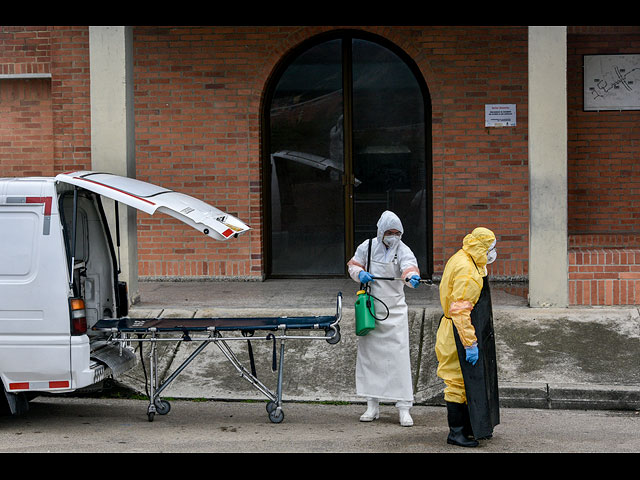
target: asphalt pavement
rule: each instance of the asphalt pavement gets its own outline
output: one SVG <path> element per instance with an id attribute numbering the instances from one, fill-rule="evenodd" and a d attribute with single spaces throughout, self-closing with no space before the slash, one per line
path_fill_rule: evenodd
<path id="1" fill-rule="evenodd" d="M 370 423 L 358 422 L 364 406 L 356 404 L 326 404 L 294 402 L 287 405 L 287 417 L 283 423 L 273 424 L 265 417 L 265 402 L 237 402 L 173 400 L 171 412 L 148 423 L 144 413 L 144 400 L 40 397 L 32 401 L 29 413 L 22 417 L 0 417 L 0 453 L 83 453 L 72 458 L 74 465 L 80 461 L 88 468 L 110 469 L 126 465 L 129 474 L 138 470 L 147 474 L 157 471 L 165 475 L 170 468 L 180 472 L 211 474 L 229 468 L 234 472 L 286 475 L 300 473 L 305 465 L 278 462 L 269 456 L 254 459 L 243 454 L 323 454 L 386 453 L 392 454 L 573 453 L 640 453 L 640 414 L 631 411 L 553 410 L 529 408 L 501 408 L 501 423 L 495 427 L 493 438 L 481 441 L 477 449 L 447 445 L 446 407 L 417 405 L 412 408 L 414 427 L 403 427 L 398 424 L 395 406 L 383 406 L 380 419 Z M 185 463 L 164 455 L 176 453 L 225 453 L 242 454 L 242 464 L 222 464 L 207 462 L 205 457 L 197 457 Z M 86 453 L 142 453 L 163 454 L 157 457 L 131 457 L 108 466 Z M 347 459 L 323 456 L 318 468 L 343 469 L 354 463 Z M 376 456 L 377 462 L 356 458 L 363 466 L 386 465 L 385 458 Z M 571 463 L 573 472 L 586 462 L 603 460 L 597 457 L 580 457 L 578 465 Z M 45 460 L 28 466 L 33 473 L 39 468 L 50 469 L 50 463 Z M 443 464 L 422 463 L 420 468 L 433 469 Z M 546 465 L 556 473 L 567 464 Z M 525 459 L 525 465 L 536 468 L 531 459 Z M 504 463 L 495 463 L 497 470 L 507 468 Z M 538 475 L 545 471 L 545 465 L 538 465 Z"/>

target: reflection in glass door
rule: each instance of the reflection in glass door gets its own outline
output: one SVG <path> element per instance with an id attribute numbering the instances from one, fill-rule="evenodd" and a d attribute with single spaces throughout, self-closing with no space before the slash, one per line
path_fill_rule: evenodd
<path id="1" fill-rule="evenodd" d="M 427 165 L 426 150 L 425 97 L 415 74 L 397 54 L 379 43 L 344 35 L 316 44 L 295 55 L 279 74 L 268 104 L 269 154 L 268 178 L 270 231 L 267 274 L 271 276 L 340 276 L 345 274 L 346 263 L 359 243 L 376 234 L 376 221 L 384 210 L 392 210 L 402 219 L 405 229 L 403 239 L 416 254 L 422 271 L 430 275 L 430 169 Z"/>
<path id="2" fill-rule="evenodd" d="M 288 67 L 281 77 L 275 89 L 270 109 L 271 213 L 271 273 L 275 275 L 336 275 L 344 273 L 344 203 L 342 179 L 343 169 L 342 121 L 343 115 L 341 46 L 340 40 L 333 40 L 316 46 L 299 55 Z"/>
<path id="3" fill-rule="evenodd" d="M 354 39 L 352 53 L 353 87 L 352 102 L 353 142 L 352 157 L 354 174 L 360 183 L 354 188 L 354 241 L 356 246 L 368 238 L 376 235 L 376 223 L 383 211 L 390 210 L 399 215 L 405 230 L 402 239 L 414 252 L 423 272 L 427 272 L 427 227 L 427 174 L 425 166 L 425 116 L 423 95 L 414 75 L 405 62 L 390 50 L 372 42 Z"/>

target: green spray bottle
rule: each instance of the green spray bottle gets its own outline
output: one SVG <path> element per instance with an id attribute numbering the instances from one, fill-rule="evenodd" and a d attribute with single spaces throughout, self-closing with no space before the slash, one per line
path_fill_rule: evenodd
<path id="1" fill-rule="evenodd" d="M 360 285 L 360 289 L 357 293 L 357 299 L 355 303 L 355 328 L 357 336 L 363 336 L 365 335 L 375 328 L 375 308 L 369 291 L 370 287 L 362 283 Z M 371 258 L 372 238 L 370 238 L 368 244 L 368 256 L 366 266 L 370 265 Z"/>
<path id="2" fill-rule="evenodd" d="M 363 336 L 365 335 L 375 328 L 375 309 L 373 299 L 366 288 L 357 292 L 357 299 L 355 303 L 355 322 L 356 326 L 355 328 L 357 336 Z"/>

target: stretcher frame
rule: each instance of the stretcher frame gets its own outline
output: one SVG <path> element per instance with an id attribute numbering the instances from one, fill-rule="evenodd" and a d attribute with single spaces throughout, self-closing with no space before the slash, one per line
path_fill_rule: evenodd
<path id="1" fill-rule="evenodd" d="M 252 317 L 168 318 L 134 319 L 127 317 L 119 319 L 102 319 L 93 326 L 91 330 L 109 333 L 109 342 L 120 343 L 120 349 L 139 341 L 141 349 L 143 343 L 150 343 L 149 362 L 149 405 L 147 409 L 148 420 L 152 422 L 156 414 L 167 415 L 171 408 L 169 402 L 159 396 L 194 359 L 199 356 L 210 343 L 214 343 L 227 359 L 244 378 L 269 399 L 266 407 L 269 419 L 274 423 L 281 423 L 284 418 L 282 399 L 285 341 L 290 340 L 323 340 L 332 345 L 340 342 L 340 328 L 339 323 L 342 317 L 342 295 L 339 291 L 336 302 L 336 314 L 332 316 L 272 317 Z M 238 341 L 261 340 L 273 342 L 273 371 L 278 370 L 276 392 L 272 391 L 257 378 L 253 362 L 253 355 L 250 342 L 248 342 L 251 365 L 251 372 L 242 364 L 227 342 Z M 158 367 L 158 351 L 157 346 L 159 342 L 202 342 L 159 386 Z M 288 334 L 293 330 L 324 330 L 324 335 L 314 334 Z M 276 340 L 280 341 L 279 362 L 276 356 Z M 270 332 L 260 336 L 254 336 L 256 331 Z M 242 336 L 230 335 L 231 332 L 240 332 Z M 175 336 L 179 332 L 182 336 Z"/>

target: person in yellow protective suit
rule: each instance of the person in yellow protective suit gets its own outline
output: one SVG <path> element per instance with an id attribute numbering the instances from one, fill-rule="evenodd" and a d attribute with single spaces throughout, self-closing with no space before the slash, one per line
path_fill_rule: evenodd
<path id="1" fill-rule="evenodd" d="M 435 351 L 438 361 L 437 375 L 444 380 L 446 386 L 444 392 L 449 428 L 448 443 L 461 446 L 474 447 L 478 445 L 477 439 L 492 437 L 493 427 L 499 423 L 496 360 L 490 293 L 486 265 L 496 259 L 496 237 L 492 231 L 480 226 L 463 238 L 463 247 L 450 258 L 445 267 L 439 288 L 441 305 L 444 313 L 437 332 Z"/>

